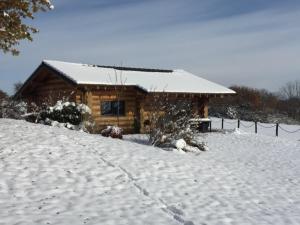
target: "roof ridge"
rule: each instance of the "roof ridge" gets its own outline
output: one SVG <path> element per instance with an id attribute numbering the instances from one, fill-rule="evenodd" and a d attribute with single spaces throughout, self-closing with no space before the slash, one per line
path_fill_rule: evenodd
<path id="1" fill-rule="evenodd" d="M 94 65 L 95 67 L 108 68 L 119 70 L 132 71 L 150 72 L 157 72 L 166 73 L 170 73 L 174 72 L 174 70 L 168 69 L 161 69 L 151 68 L 135 67 L 119 66 L 114 66 L 98 65 Z"/>
<path id="2" fill-rule="evenodd" d="M 63 61 L 57 60 L 51 60 L 45 59 L 44 62 L 50 61 L 66 63 L 79 65 L 84 66 L 95 67 L 104 68 L 120 70 L 128 71 L 132 71 L 149 72 L 156 72 L 167 73 L 171 73 L 175 71 L 171 69 L 164 69 L 150 68 L 136 67 L 118 66 L 100 65 L 93 64 L 81 63 L 76 63 Z"/>

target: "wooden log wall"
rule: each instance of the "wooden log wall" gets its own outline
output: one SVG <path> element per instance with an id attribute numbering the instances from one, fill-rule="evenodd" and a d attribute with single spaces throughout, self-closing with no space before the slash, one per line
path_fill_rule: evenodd
<path id="1" fill-rule="evenodd" d="M 84 94 L 77 92 L 76 98 L 78 102 L 82 102 L 86 104 L 91 108 L 92 112 L 92 116 L 95 122 L 97 127 L 96 129 L 98 132 L 110 125 L 115 125 L 119 126 L 124 129 L 124 133 L 133 133 L 135 129 L 134 128 L 134 122 L 135 118 L 138 118 L 138 107 L 137 102 L 138 94 L 136 89 L 132 88 L 118 88 L 114 89 L 113 87 L 102 87 L 94 88 L 85 87 L 86 90 Z M 115 100 L 125 101 L 125 115 L 120 115 L 119 117 L 115 116 L 109 116 L 101 115 L 101 102 L 108 101 L 117 101 Z"/>
<path id="2" fill-rule="evenodd" d="M 43 103 L 47 103 L 49 105 L 54 105 L 58 100 L 62 100 L 63 98 L 67 98 L 71 101 L 75 101 L 76 87 L 68 83 L 59 77 L 52 74 L 46 70 L 42 70 L 37 78 L 31 81 L 26 90 L 22 93 L 22 98 L 29 102 L 33 102 L 39 105 Z"/>

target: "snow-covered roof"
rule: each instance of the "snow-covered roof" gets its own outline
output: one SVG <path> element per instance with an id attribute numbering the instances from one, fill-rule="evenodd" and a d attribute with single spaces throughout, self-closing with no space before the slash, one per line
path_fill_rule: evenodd
<path id="1" fill-rule="evenodd" d="M 78 84 L 114 85 L 120 85 L 120 84 L 136 86 L 148 92 L 165 92 L 188 93 L 222 94 L 234 94 L 234 91 L 225 87 L 207 80 L 183 70 L 175 69 L 177 70 L 163 70 L 121 67 L 100 66 L 76 63 L 48 60 L 44 60 L 43 63 L 49 66 L 64 76 Z"/>

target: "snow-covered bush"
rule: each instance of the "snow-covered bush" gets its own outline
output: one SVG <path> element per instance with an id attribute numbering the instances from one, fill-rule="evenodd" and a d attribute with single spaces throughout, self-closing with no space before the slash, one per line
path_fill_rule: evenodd
<path id="1" fill-rule="evenodd" d="M 228 117 L 228 118 L 232 119 L 236 119 L 237 117 L 237 113 L 238 115 L 236 108 L 232 107 L 228 106 L 230 107 L 227 107 L 227 112 L 226 113 Z"/>
<path id="2" fill-rule="evenodd" d="M 61 123 L 53 120 L 47 119 L 43 121 L 40 121 L 40 123 L 51 126 L 56 127 L 62 128 L 62 127 L 72 130 L 88 132 L 90 131 L 88 130 L 86 124 L 83 122 L 77 125 L 72 124 L 67 122 L 68 123 Z"/>
<path id="3" fill-rule="evenodd" d="M 32 102 L 27 105 L 27 111 L 29 112 L 22 115 L 22 118 L 29 122 L 36 123 L 40 112 L 41 110 L 41 108 L 33 102 Z"/>
<path id="4" fill-rule="evenodd" d="M 92 128 L 93 124 L 90 120 L 91 120 L 90 114 L 91 116 L 91 111 L 89 107 L 83 104 L 79 104 L 72 102 L 62 100 L 57 102 L 54 106 L 43 106 L 41 111 L 38 113 L 37 117 L 36 122 L 48 125 L 60 127 L 65 127 L 69 129 L 75 130 L 79 130 L 88 131 L 91 126 Z"/>
<path id="5" fill-rule="evenodd" d="M 196 140 L 195 135 L 195 131 L 190 128 L 190 120 L 194 117 L 192 109 L 192 103 L 186 99 L 174 101 L 169 101 L 166 94 L 166 96 L 157 95 L 154 99 L 154 103 L 149 116 L 150 128 L 149 137 L 149 141 L 152 145 L 164 148 L 178 148 L 178 143 L 182 146 L 183 142 L 187 144 L 181 149 L 187 151 L 188 151 L 187 146 L 191 146 L 196 147 L 200 150 L 205 150 L 204 143 L 200 143 Z"/>
<path id="6" fill-rule="evenodd" d="M 123 129 L 117 126 L 107 126 L 107 128 L 106 128 L 101 131 L 101 135 L 107 137 L 109 137 L 121 139 L 123 138 Z"/>
<path id="7" fill-rule="evenodd" d="M 83 116 L 91 114 L 91 110 L 86 105 L 82 104 L 77 104 L 73 102 L 56 101 L 58 102 L 52 107 L 47 107 L 43 110 L 41 111 L 40 116 L 40 120 L 45 121 L 46 119 L 59 122 L 60 123 L 69 123 L 75 125 L 79 125 L 83 120 Z"/>
<path id="8" fill-rule="evenodd" d="M 184 139 L 180 139 L 176 141 L 175 144 L 176 148 L 180 150 L 184 150 L 182 149 L 186 148 L 187 145 Z"/>
<path id="9" fill-rule="evenodd" d="M 27 114 L 27 105 L 25 102 L 21 101 L 15 101 L 9 98 L 5 98 L 0 100 L 0 118 L 4 118 L 19 119 L 23 119 L 22 114 L 23 116 L 26 112 Z"/>

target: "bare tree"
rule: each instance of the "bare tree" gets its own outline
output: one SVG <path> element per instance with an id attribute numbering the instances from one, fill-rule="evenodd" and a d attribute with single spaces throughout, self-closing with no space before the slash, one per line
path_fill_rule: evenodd
<path id="1" fill-rule="evenodd" d="M 14 83 L 14 93 L 17 93 L 23 85 L 23 82 L 19 82 L 21 81 Z"/>
<path id="2" fill-rule="evenodd" d="M 284 85 L 280 90 L 280 95 L 286 99 L 296 98 L 300 98 L 300 80 L 297 80 L 293 82 L 289 82 Z"/>

